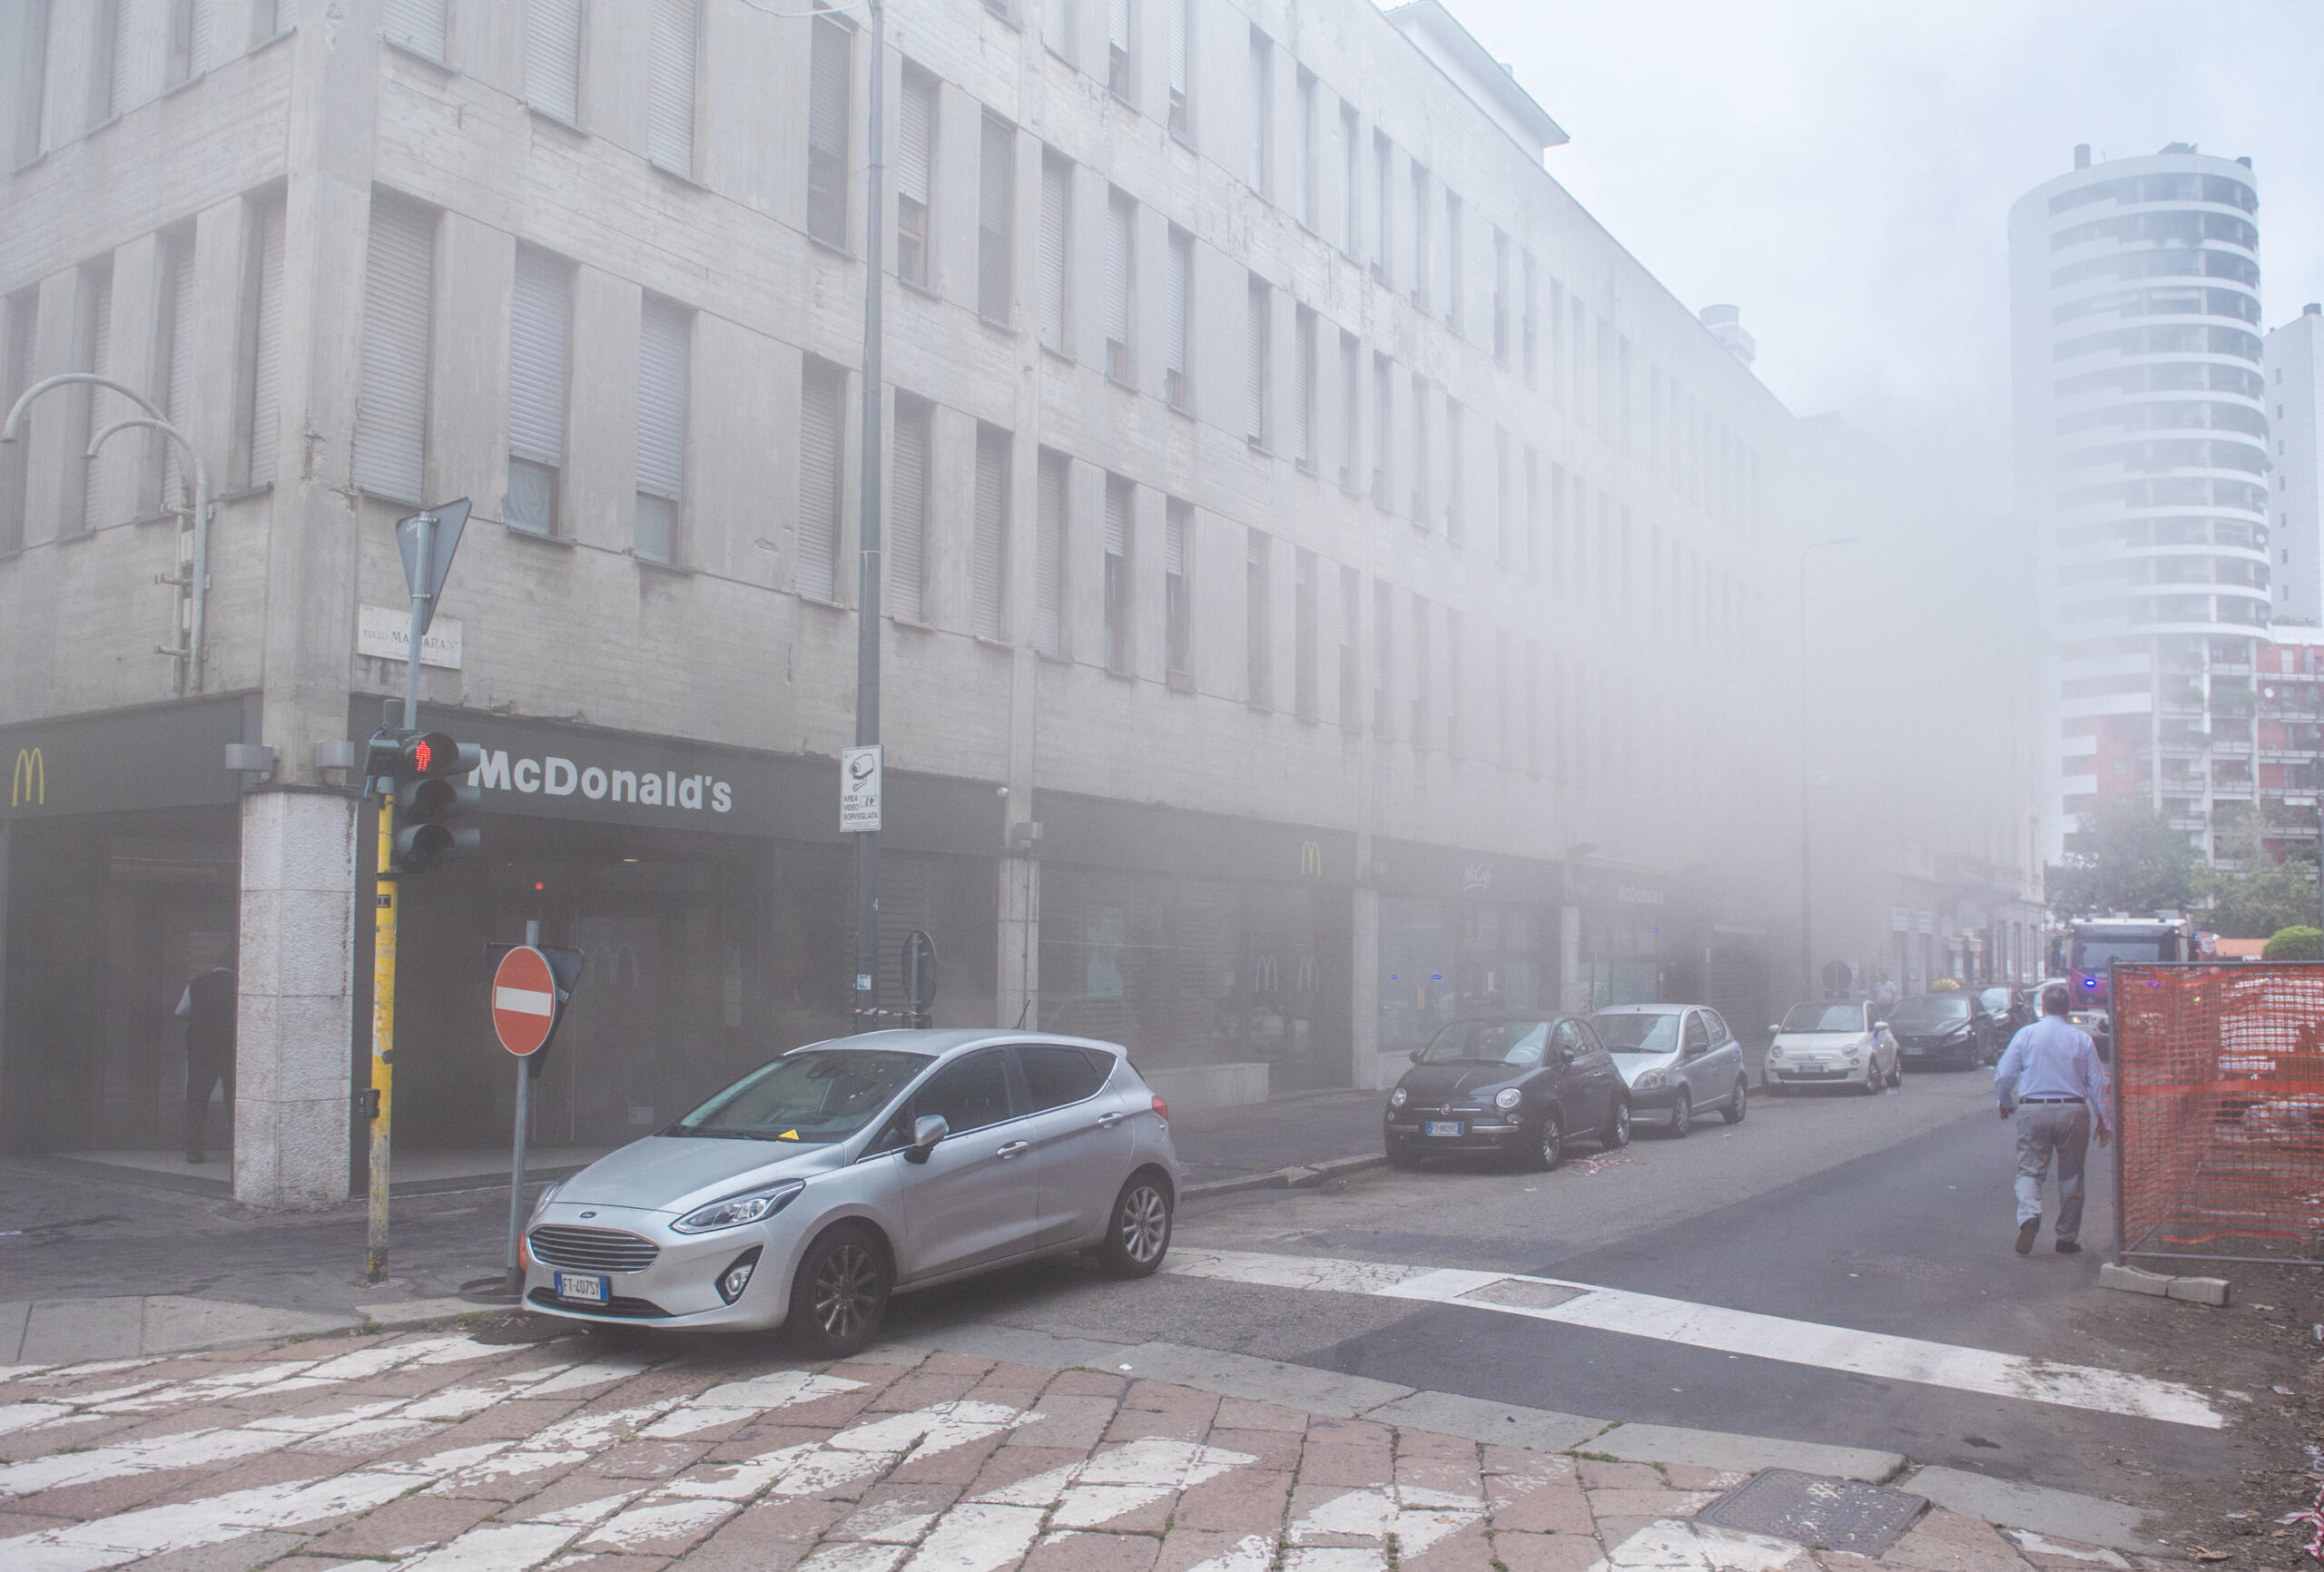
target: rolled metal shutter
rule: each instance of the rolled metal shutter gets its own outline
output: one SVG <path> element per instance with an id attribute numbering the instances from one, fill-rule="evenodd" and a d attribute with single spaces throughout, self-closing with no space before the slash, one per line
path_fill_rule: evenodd
<path id="1" fill-rule="evenodd" d="M 1316 318 L 1303 311 L 1297 322 L 1297 351 L 1299 359 L 1295 374 L 1295 457 L 1302 466 L 1314 467 L 1314 429 L 1313 410 L 1317 350 Z"/>
<path id="2" fill-rule="evenodd" d="M 799 594 L 829 602 L 835 600 L 841 498 L 843 384 L 842 375 L 827 365 L 810 360 L 803 375 L 801 433 L 801 473 L 796 579 Z"/>
<path id="3" fill-rule="evenodd" d="M 385 0 L 381 15 L 381 35 L 392 43 L 438 61 L 445 59 L 448 0 Z"/>
<path id="4" fill-rule="evenodd" d="M 1167 296 L 1167 369 L 1178 373 L 1183 382 L 1189 360 L 1190 300 L 1192 286 L 1192 237 L 1174 232 L 1169 245 L 1170 276 Z"/>
<path id="5" fill-rule="evenodd" d="M 252 326 L 251 392 L 249 414 L 248 484 L 253 486 L 269 485 L 275 479 L 280 418 L 279 396 L 281 336 L 285 209 L 280 201 L 266 207 L 258 222 L 258 272 Z"/>
<path id="6" fill-rule="evenodd" d="M 99 376 L 113 375 L 111 321 L 112 280 L 109 270 L 95 282 L 90 344 L 89 370 Z M 108 513 L 100 457 L 85 457 L 82 528 L 95 529 Z M 132 407 L 118 396 L 103 389 L 93 389 L 88 436 L 93 438 L 108 425 L 132 413 Z"/>
<path id="7" fill-rule="evenodd" d="M 987 114 L 983 119 L 980 131 L 978 306 L 980 314 L 995 321 L 1005 321 L 1011 316 L 1014 281 L 1009 275 L 1013 260 L 1014 129 Z"/>
<path id="8" fill-rule="evenodd" d="M 1127 558 L 1128 555 L 1133 484 L 1118 477 L 1108 477 L 1104 526 L 1104 552 L 1110 556 Z"/>
<path id="9" fill-rule="evenodd" d="M 210 66 L 216 33 L 216 0 L 190 0 L 187 15 L 187 74 L 190 79 L 202 74 Z"/>
<path id="10" fill-rule="evenodd" d="M 1132 29 L 1131 12 L 1131 0 L 1109 0 L 1108 23 L 1108 40 L 1110 48 L 1128 54 L 1131 52 Z"/>
<path id="11" fill-rule="evenodd" d="M 195 311 L 194 298 L 194 264 L 192 237 L 189 234 L 172 247 L 172 297 L 166 373 L 165 406 L 172 424 L 189 429 L 192 400 Z M 163 457 L 162 504 L 165 509 L 176 505 L 185 484 L 182 450 L 175 441 L 156 435 Z"/>
<path id="12" fill-rule="evenodd" d="M 108 29 L 110 56 L 107 64 L 108 118 L 123 114 L 133 109 L 130 37 L 133 18 L 132 0 L 112 0 Z"/>
<path id="13" fill-rule="evenodd" d="M 649 43 L 647 153 L 650 162 L 682 177 L 692 178 L 697 70 L 697 0 L 654 0 Z"/>
<path id="14" fill-rule="evenodd" d="M 1072 60 L 1071 37 L 1074 0 L 1043 0 L 1042 37 L 1044 45 L 1049 51 L 1068 61 Z"/>
<path id="15" fill-rule="evenodd" d="M 571 313 L 569 267 L 560 259 L 521 244 L 517 250 L 511 323 L 509 441 L 512 457 L 553 468 L 563 467 L 563 442 Z"/>
<path id="16" fill-rule="evenodd" d="M 829 16 L 819 16 L 812 21 L 808 122 L 809 147 L 809 233 L 827 244 L 842 248 L 846 243 L 848 119 L 853 45 L 851 31 Z"/>
<path id="17" fill-rule="evenodd" d="M 1269 314 L 1266 285 L 1254 278 L 1248 284 L 1246 375 L 1247 435 L 1252 441 L 1264 442 L 1266 435 L 1266 364 L 1268 350 Z"/>
<path id="18" fill-rule="evenodd" d="M 1045 450 L 1039 456 L 1037 497 L 1037 589 L 1035 639 L 1038 651 L 1053 655 L 1061 654 L 1068 498 L 1068 460 L 1062 455 Z"/>
<path id="19" fill-rule="evenodd" d="M 924 621 L 928 485 L 931 413 L 926 403 L 899 398 L 895 416 L 890 517 L 886 555 L 889 560 L 889 602 L 893 617 L 915 623 Z"/>
<path id="20" fill-rule="evenodd" d="M 931 77 L 907 78 L 898 115 L 898 145 L 895 164 L 898 194 L 925 205 L 930 201 L 936 110 L 936 84 Z"/>
<path id="21" fill-rule="evenodd" d="M 1167 516 L 1164 557 L 1164 571 L 1167 576 L 1182 576 L 1186 571 L 1187 516 L 1179 505 L 1173 503 Z"/>
<path id="22" fill-rule="evenodd" d="M 352 479 L 358 490 L 414 505 L 422 501 L 427 416 L 435 215 L 431 211 L 397 201 L 379 201 L 373 203 L 368 245 L 363 353 L 352 456 Z"/>
<path id="23" fill-rule="evenodd" d="M 973 632 L 980 637 L 999 640 L 1006 636 L 1003 619 L 1010 435 L 995 427 L 980 425 L 976 457 L 971 579 Z"/>
<path id="24" fill-rule="evenodd" d="M 1044 156 L 1039 251 L 1040 341 L 1044 347 L 1059 353 L 1066 352 L 1067 287 L 1071 199 L 1072 164 L 1060 157 Z"/>
<path id="25" fill-rule="evenodd" d="M 1168 55 L 1169 90 L 1182 98 L 1189 87 L 1189 27 L 1188 10 L 1192 0 L 1168 0 Z"/>
<path id="26" fill-rule="evenodd" d="M 1108 234 L 1107 336 L 1110 342 L 1128 346 L 1136 204 L 1118 193 L 1109 200 Z"/>
<path id="27" fill-rule="evenodd" d="M 684 496 L 684 436 L 689 367 L 690 312 L 672 302 L 650 295 L 644 300 L 641 322 L 639 395 L 638 490 L 675 502 Z"/>
<path id="28" fill-rule="evenodd" d="M 571 124 L 577 124 L 585 0 L 527 0 L 525 74 L 525 93 L 529 106 Z"/>

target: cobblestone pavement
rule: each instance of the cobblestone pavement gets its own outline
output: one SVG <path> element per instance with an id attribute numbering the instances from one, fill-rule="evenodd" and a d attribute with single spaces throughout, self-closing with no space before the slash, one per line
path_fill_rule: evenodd
<path id="1" fill-rule="evenodd" d="M 513 1345 L 457 1332 L 328 1338 L 267 1348 L 69 1366 L 0 1368 L 0 1565 L 13 1572 L 388 1566 L 424 1572 L 581 1567 L 626 1572 L 673 1565 L 758 1572 L 2013 1572 L 2132 1566 L 2114 1552 L 2001 1532 L 1983 1522 L 1932 1509 L 1876 1563 L 1691 1522 L 1743 1476 L 1489 1445 L 1409 1428 L 1324 1417 L 1103 1371 L 1044 1369 L 891 1346 L 828 1367 L 790 1365 L 755 1340 L 659 1348 L 592 1335 Z"/>

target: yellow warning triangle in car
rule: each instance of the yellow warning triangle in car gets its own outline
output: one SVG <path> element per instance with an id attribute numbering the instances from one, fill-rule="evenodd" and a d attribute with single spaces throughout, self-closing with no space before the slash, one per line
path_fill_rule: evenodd
<path id="1" fill-rule="evenodd" d="M 800 1139 L 796 1128 L 781 1133 L 776 1138 L 780 1140 L 789 1140 L 795 1141 Z"/>

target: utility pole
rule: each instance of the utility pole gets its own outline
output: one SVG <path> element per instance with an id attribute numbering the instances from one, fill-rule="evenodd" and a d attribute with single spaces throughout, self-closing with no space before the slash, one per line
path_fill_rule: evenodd
<path id="1" fill-rule="evenodd" d="M 1807 598 L 1807 556 L 1816 550 L 1856 544 L 1856 537 L 1835 537 L 1803 545 L 1799 555 L 1799 608 L 1800 630 L 1799 682 L 1799 748 L 1797 764 L 1800 781 L 1801 879 L 1802 999 L 1817 997 L 1816 967 L 1813 960 L 1811 833 L 1811 806 L 1815 780 L 1808 767 L 1809 656 L 1809 622 Z"/>
<path id="2" fill-rule="evenodd" d="M 858 646 L 855 742 L 859 748 L 880 744 L 881 533 L 882 324 L 884 209 L 884 9 L 881 0 L 869 0 L 871 49 L 866 172 L 859 555 Z M 856 830 L 856 931 L 853 1025 L 858 1032 L 877 1025 L 879 830 Z"/>

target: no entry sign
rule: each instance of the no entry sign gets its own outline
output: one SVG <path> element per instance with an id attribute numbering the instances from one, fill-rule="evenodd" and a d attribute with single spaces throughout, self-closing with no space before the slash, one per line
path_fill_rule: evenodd
<path id="1" fill-rule="evenodd" d="M 503 1046 L 515 1056 L 527 1056 L 539 1049 L 549 1036 L 556 1018 L 556 986 L 548 959 L 540 949 L 527 945 L 510 948 L 500 959 L 493 979 L 491 1000 L 494 1028 Z"/>

